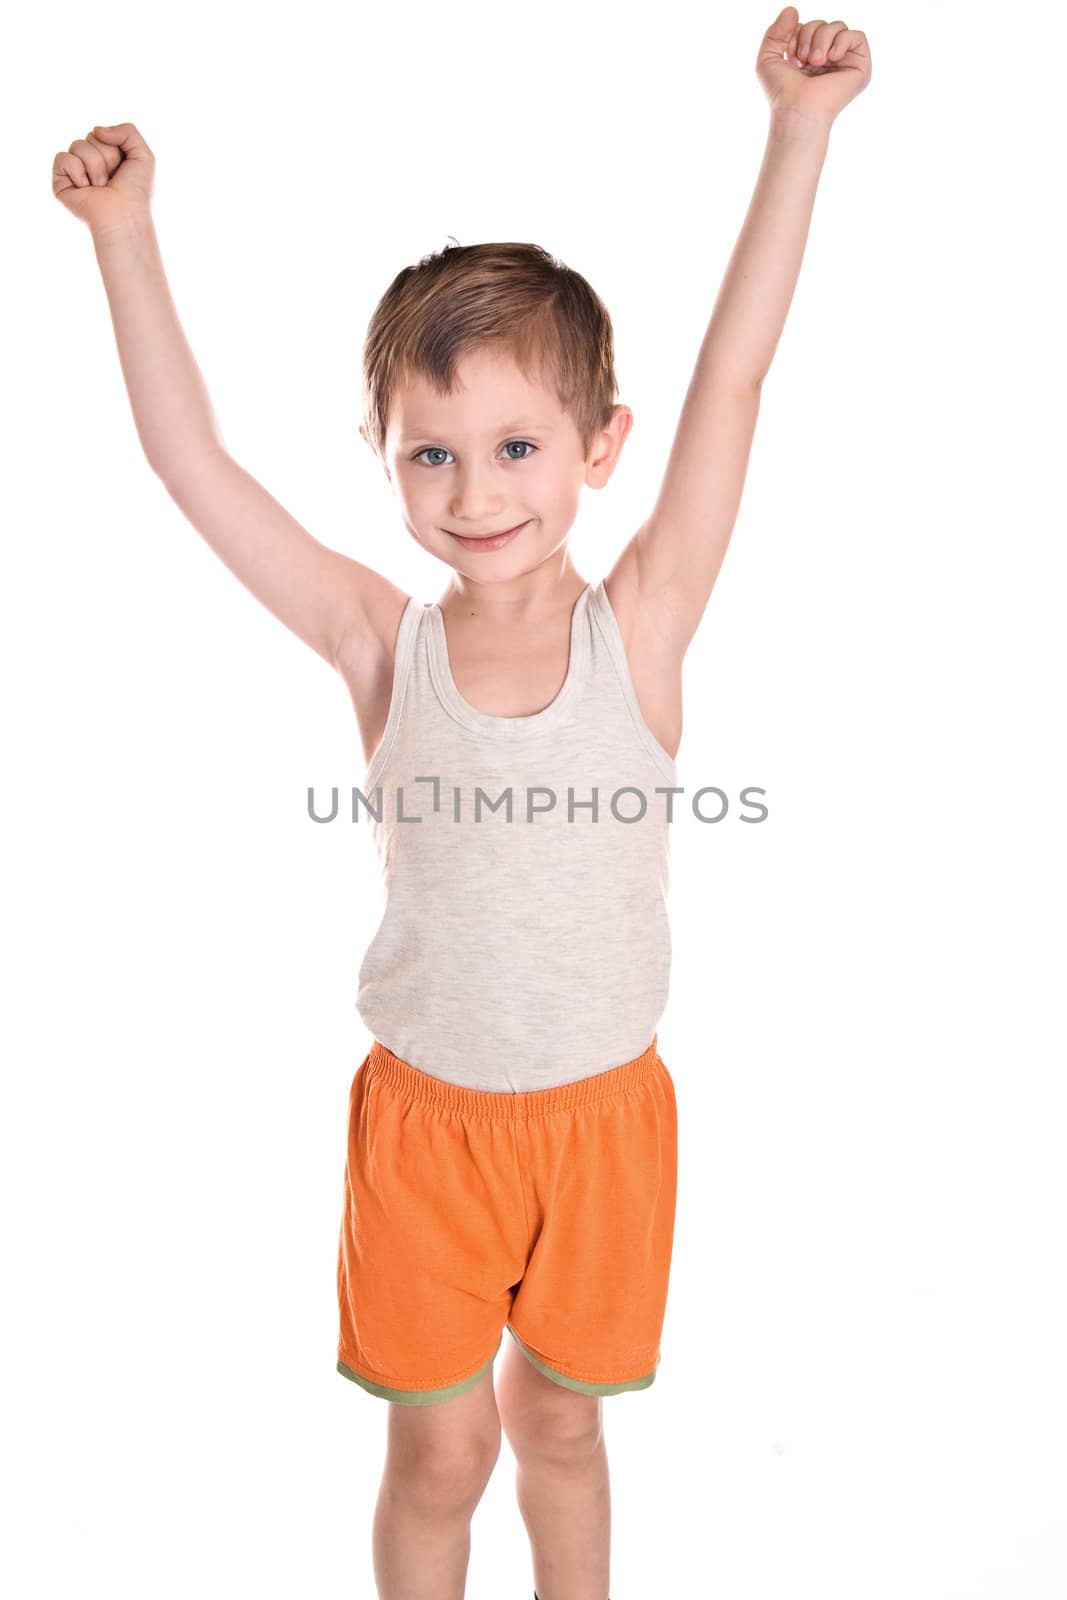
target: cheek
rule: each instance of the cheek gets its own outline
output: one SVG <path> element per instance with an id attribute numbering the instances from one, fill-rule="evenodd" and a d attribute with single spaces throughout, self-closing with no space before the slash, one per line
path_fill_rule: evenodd
<path id="1" fill-rule="evenodd" d="M 406 504 L 415 507 L 428 500 L 426 478 L 411 471 L 398 471 L 395 475 L 395 483 L 396 491 Z"/>

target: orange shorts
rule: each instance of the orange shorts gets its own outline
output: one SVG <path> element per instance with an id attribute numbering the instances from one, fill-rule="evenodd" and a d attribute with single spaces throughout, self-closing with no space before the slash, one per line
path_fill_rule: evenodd
<path id="1" fill-rule="evenodd" d="M 372 1394 L 404 1405 L 447 1401 L 472 1387 L 493 1364 L 506 1327 L 535 1367 L 565 1388 L 599 1396 L 646 1388 L 655 1380 L 667 1296 L 676 1200 L 677 1120 L 674 1086 L 653 1038 L 645 1053 L 611 1070 L 565 1085 L 524 1093 L 475 1091 L 432 1077 L 394 1055 L 375 1039 L 350 1088 L 348 1140 L 337 1276 L 340 1323 L 337 1370 Z"/>

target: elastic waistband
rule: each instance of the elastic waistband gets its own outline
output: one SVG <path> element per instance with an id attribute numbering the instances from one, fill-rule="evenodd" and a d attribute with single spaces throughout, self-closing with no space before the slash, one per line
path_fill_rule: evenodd
<path id="1" fill-rule="evenodd" d="M 375 1040 L 367 1058 L 367 1073 L 399 1092 L 442 1109 L 453 1109 L 468 1117 L 481 1117 L 507 1121 L 518 1120 L 607 1100 L 643 1084 L 654 1074 L 658 1057 L 656 1046 L 656 1034 L 644 1053 L 616 1067 L 570 1083 L 533 1091 L 506 1092 L 475 1090 L 433 1077 L 393 1054 L 379 1041 Z"/>

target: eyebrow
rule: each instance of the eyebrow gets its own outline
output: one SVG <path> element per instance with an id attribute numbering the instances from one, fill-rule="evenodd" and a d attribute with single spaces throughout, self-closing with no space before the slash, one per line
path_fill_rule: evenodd
<path id="1" fill-rule="evenodd" d="M 544 422 L 530 419 L 520 419 L 510 423 L 501 425 L 493 431 L 501 435 L 508 434 L 521 430 L 537 431 L 543 433 L 549 433 L 553 431 L 553 426 Z M 408 443 L 418 438 L 441 436 L 431 429 L 413 428 L 401 435 L 400 443 Z"/>

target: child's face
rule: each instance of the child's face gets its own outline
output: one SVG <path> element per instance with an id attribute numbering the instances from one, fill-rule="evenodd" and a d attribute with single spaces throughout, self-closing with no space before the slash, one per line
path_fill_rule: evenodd
<path id="1" fill-rule="evenodd" d="M 527 381 L 511 357 L 488 349 L 474 352 L 458 365 L 460 390 L 452 396 L 440 396 L 424 378 L 413 378 L 394 399 L 385 442 L 385 467 L 410 534 L 430 553 L 477 581 L 512 578 L 540 564 L 562 546 L 576 517 L 582 486 L 602 487 L 610 477 L 634 417 L 628 407 L 617 405 L 609 426 L 597 436 L 588 460 L 583 459 L 580 436 L 571 417 L 562 410 L 554 390 Z M 453 536 L 476 537 L 507 531 L 518 524 L 526 524 L 502 546 L 479 550 Z"/>

